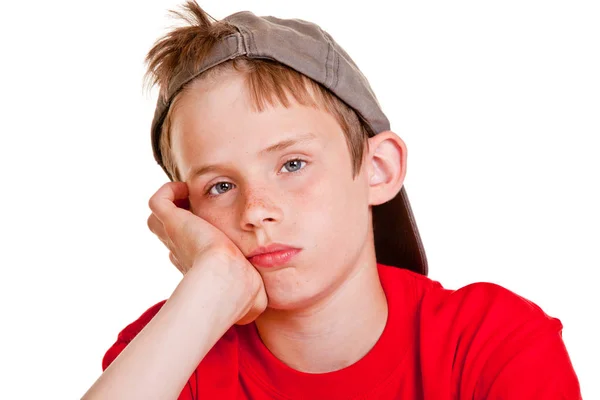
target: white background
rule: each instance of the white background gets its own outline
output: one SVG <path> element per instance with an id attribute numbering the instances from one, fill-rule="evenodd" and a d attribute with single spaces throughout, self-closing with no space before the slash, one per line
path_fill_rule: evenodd
<path id="1" fill-rule="evenodd" d="M 206 1 L 199 3 L 217 19 L 244 9 L 260 14 L 307 19 L 322 25 L 348 51 L 369 79 L 396 131 L 406 142 L 409 150 L 406 186 L 429 258 L 430 277 L 453 289 L 478 281 L 495 282 L 539 304 L 548 314 L 562 320 L 564 339 L 581 382 L 584 399 L 600 399 L 599 293 L 600 238 L 598 137 L 600 133 L 600 9 L 597 1 L 441 1 L 419 2 L 372 0 L 356 6 L 344 1 Z M 179 1 L 16 1 L 0 5 L 0 131 L 1 194 L 0 199 L 0 325 L 0 399 L 79 398 L 101 373 L 101 358 L 120 330 L 156 302 L 168 297 L 180 279 L 180 273 L 169 263 L 167 250 L 146 228 L 147 200 L 167 178 L 152 159 L 149 132 L 157 92 L 142 92 L 143 58 L 154 42 L 173 23 L 166 11 L 180 5 Z"/>

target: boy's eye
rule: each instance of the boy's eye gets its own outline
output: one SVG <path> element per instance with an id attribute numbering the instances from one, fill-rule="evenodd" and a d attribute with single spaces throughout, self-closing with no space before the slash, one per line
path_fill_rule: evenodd
<path id="1" fill-rule="evenodd" d="M 212 186 L 209 190 L 208 194 L 212 196 L 220 194 L 225 192 L 232 187 L 232 183 L 228 182 L 218 182 L 218 183 Z M 213 193 L 213 188 L 217 188 L 217 194 Z M 224 191 L 223 192 L 219 192 L 218 188 L 219 189 L 224 189 Z"/>
<path id="2" fill-rule="evenodd" d="M 217 196 L 228 191 L 233 185 L 232 183 L 224 181 L 217 183 L 209 188 L 207 192 L 208 197 L 212 197 Z M 282 167 L 282 169 L 286 168 L 289 173 L 294 173 L 299 172 L 302 168 L 300 167 L 302 163 L 306 164 L 306 161 L 297 158 L 287 161 Z"/>
<path id="3" fill-rule="evenodd" d="M 284 166 L 285 168 L 285 165 L 290 165 L 292 169 L 293 170 L 288 172 L 295 172 L 299 170 L 300 170 L 299 166 L 303 161 L 305 164 L 305 161 L 298 159 L 292 159 L 294 160 L 290 160 L 285 163 Z"/>

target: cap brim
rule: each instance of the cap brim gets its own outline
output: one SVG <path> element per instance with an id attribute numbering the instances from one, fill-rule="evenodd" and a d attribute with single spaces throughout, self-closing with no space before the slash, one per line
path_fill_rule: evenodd
<path id="1" fill-rule="evenodd" d="M 378 263 L 410 270 L 423 275 L 428 275 L 428 266 L 425 252 L 410 204 L 404 185 L 397 195 L 391 200 L 383 204 L 373 207 L 373 218 L 376 258 Z"/>

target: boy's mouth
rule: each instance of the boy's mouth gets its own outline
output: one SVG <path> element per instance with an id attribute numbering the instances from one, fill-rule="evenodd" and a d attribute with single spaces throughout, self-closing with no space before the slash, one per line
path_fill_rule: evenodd
<path id="1" fill-rule="evenodd" d="M 265 246 L 260 246 L 255 249 L 245 257 L 249 258 L 267 253 L 270 253 L 295 249 L 295 247 L 284 244 L 278 243 L 272 243 Z"/>
<path id="2" fill-rule="evenodd" d="M 283 265 L 290 261 L 293 257 L 301 251 L 301 249 L 289 248 L 285 250 L 277 251 L 259 254 L 248 258 L 249 261 L 254 265 L 258 267 L 263 267 L 267 268 L 279 266 Z"/>

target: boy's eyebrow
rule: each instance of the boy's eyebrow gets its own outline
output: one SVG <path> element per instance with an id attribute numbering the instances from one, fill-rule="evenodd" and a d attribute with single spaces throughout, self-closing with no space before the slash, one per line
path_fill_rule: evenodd
<path id="1" fill-rule="evenodd" d="M 267 154 L 276 152 L 281 151 L 296 144 L 301 143 L 308 142 L 317 139 L 316 134 L 315 136 L 312 132 L 308 132 L 291 138 L 285 139 L 270 146 L 263 150 L 259 152 L 259 156 L 263 156 Z"/>
<path id="2" fill-rule="evenodd" d="M 317 137 L 312 131 L 282 140 L 262 150 L 258 153 L 260 158 L 268 154 L 278 152 L 297 144 L 302 143 L 309 142 L 317 139 Z M 191 179 L 222 168 L 223 166 L 219 164 L 211 164 L 192 168 L 188 178 Z"/>

